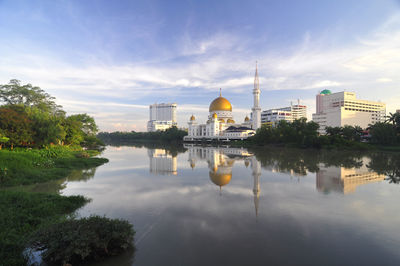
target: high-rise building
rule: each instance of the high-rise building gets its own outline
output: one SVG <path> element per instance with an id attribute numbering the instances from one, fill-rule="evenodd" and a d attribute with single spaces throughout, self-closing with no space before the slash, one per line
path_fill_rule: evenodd
<path id="1" fill-rule="evenodd" d="M 332 93 L 328 90 L 324 90 L 317 95 L 316 96 L 316 113 L 312 115 L 312 120 L 320 125 L 319 132 L 321 134 L 325 134 L 326 127 L 342 127 L 346 125 L 355 126 L 359 126 L 362 128 L 367 128 L 368 126 L 377 122 L 384 122 L 386 114 L 386 104 L 378 102 L 357 99 L 355 93 L 351 92 L 345 92 Z"/>
<path id="2" fill-rule="evenodd" d="M 289 122 L 292 122 L 297 119 L 303 118 L 307 118 L 307 107 L 304 105 L 300 105 L 300 103 L 296 104 L 298 105 L 292 105 L 288 107 L 273 109 L 262 111 L 261 116 L 261 123 L 274 124 L 281 120 L 285 120 Z"/>
<path id="3" fill-rule="evenodd" d="M 150 132 L 158 131 L 159 130 L 165 130 L 173 126 L 177 126 L 176 112 L 177 104 L 175 103 L 162 103 L 158 104 L 153 104 L 149 106 L 149 112 L 150 118 L 147 125 L 147 130 Z"/>

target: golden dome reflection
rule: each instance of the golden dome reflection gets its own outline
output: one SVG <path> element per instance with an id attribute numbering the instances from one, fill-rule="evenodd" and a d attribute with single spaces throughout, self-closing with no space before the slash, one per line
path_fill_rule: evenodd
<path id="1" fill-rule="evenodd" d="M 228 173 L 219 173 L 211 172 L 210 170 L 209 174 L 211 181 L 216 185 L 221 187 L 228 184 L 230 181 L 232 177 L 232 174 Z"/>
<path id="2" fill-rule="evenodd" d="M 232 111 L 232 106 L 230 102 L 225 98 L 221 96 L 212 101 L 209 107 L 209 112 L 218 111 Z"/>

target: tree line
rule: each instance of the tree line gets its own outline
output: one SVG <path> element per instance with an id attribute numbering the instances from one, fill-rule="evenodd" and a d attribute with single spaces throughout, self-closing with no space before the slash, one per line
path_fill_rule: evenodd
<path id="1" fill-rule="evenodd" d="M 94 118 L 86 114 L 67 115 L 60 105 L 57 105 L 54 98 L 39 87 L 33 86 L 29 84 L 22 85 L 19 80 L 13 79 L 8 84 L 0 85 L 0 101 L 2 104 L 0 107 L 0 148 L 6 146 L 12 149 L 16 146 L 21 147 L 43 147 L 51 144 L 68 145 L 79 145 L 87 147 L 93 147 L 102 143 L 95 137 L 98 130 Z"/>
<path id="2" fill-rule="evenodd" d="M 294 146 L 306 148 L 313 147 L 313 148 L 330 147 L 367 147 L 360 142 L 363 140 L 370 143 L 380 145 L 396 145 L 400 144 L 400 113 L 391 113 L 387 121 L 383 122 L 379 122 L 371 125 L 365 130 L 358 126 L 351 126 L 347 125 L 343 127 L 325 127 L 326 134 L 322 135 L 318 134 L 319 125 L 312 121 L 307 122 L 306 117 L 290 122 L 283 120 L 279 121 L 276 125 L 272 126 L 268 125 L 262 125 L 253 137 L 249 138 L 249 142 L 257 145 L 276 144 L 291 144 Z"/>
<path id="3" fill-rule="evenodd" d="M 122 132 L 118 131 L 109 133 L 110 132 L 101 132 L 97 134 L 97 137 L 107 144 L 117 145 L 126 144 L 131 144 L 141 142 L 180 142 L 184 139 L 182 138 L 187 135 L 186 131 L 178 129 L 178 128 L 174 126 L 164 131 L 146 132 L 137 132 L 133 131 L 129 132 Z"/>

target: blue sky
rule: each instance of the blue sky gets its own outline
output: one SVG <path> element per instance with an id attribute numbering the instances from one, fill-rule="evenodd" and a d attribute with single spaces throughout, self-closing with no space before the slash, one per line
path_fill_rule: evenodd
<path id="1" fill-rule="evenodd" d="M 361 1 L 206 1 L 16 1 L 0 1 L 0 85 L 14 78 L 41 87 L 57 98 L 57 102 L 69 113 L 87 113 L 94 116 L 101 129 L 106 131 L 125 130 L 145 130 L 148 114 L 148 105 L 157 102 L 178 102 L 178 126 L 185 126 L 189 116 L 194 113 L 200 121 L 206 121 L 209 103 L 218 95 L 220 86 L 224 96 L 232 102 L 235 119 L 239 122 L 249 113 L 252 105 L 252 91 L 255 61 L 259 62 L 261 97 L 260 102 L 263 109 L 286 106 L 299 99 L 308 106 L 309 116 L 315 109 L 315 94 L 322 89 L 355 91 L 359 98 L 385 101 L 390 112 L 400 108 L 400 1 L 389 0 Z"/>

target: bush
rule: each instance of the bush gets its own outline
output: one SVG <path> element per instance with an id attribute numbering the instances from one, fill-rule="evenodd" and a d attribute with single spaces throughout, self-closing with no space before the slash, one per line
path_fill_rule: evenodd
<path id="1" fill-rule="evenodd" d="M 83 218 L 78 220 L 68 220 L 51 226 L 38 231 L 31 240 L 31 247 L 36 250 L 43 250 L 42 257 L 44 261 L 55 264 L 76 263 L 95 260 L 108 256 L 116 255 L 133 246 L 133 239 L 135 232 L 132 225 L 128 221 L 116 219 L 111 219 L 104 217 L 92 216 L 87 218 Z"/>
<path id="2" fill-rule="evenodd" d="M 26 265 L 25 261 L 21 255 L 26 243 L 28 236 L 39 228 L 53 222 L 63 218 L 63 216 L 68 214 L 83 206 L 89 200 L 81 196 L 62 196 L 57 194 L 31 193 L 20 191 L 16 191 L 0 190 L 0 265 Z"/>

